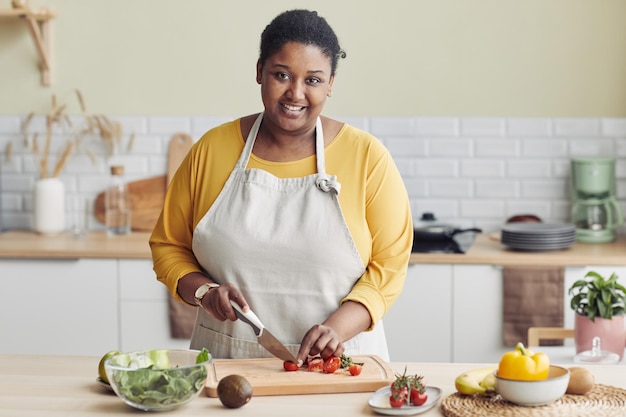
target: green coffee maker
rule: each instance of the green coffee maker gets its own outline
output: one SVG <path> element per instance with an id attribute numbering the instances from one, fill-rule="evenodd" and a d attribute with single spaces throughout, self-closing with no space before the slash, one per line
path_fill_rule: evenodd
<path id="1" fill-rule="evenodd" d="M 588 157 L 586 158 L 573 158 L 571 162 L 572 172 L 571 188 L 572 192 L 572 222 L 576 227 L 576 238 L 578 242 L 595 243 L 605 243 L 614 241 L 616 237 L 616 230 L 624 221 L 623 214 L 615 195 L 615 158 L 596 158 Z"/>

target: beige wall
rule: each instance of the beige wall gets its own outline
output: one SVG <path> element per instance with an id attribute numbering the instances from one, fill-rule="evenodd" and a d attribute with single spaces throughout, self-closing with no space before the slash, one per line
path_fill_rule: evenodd
<path id="1" fill-rule="evenodd" d="M 21 114 L 45 109 L 51 92 L 62 96 L 77 87 L 83 91 L 90 111 L 110 114 L 191 115 L 232 116 L 259 110 L 261 105 L 254 77 L 260 31 L 276 14 L 290 7 L 315 7 L 335 29 L 349 57 L 340 62 L 338 77 L 326 113 L 347 116 L 502 116 L 547 117 L 626 117 L 626 0 L 318 0 L 314 1 L 268 0 L 31 0 L 32 7 L 50 7 L 59 14 L 54 20 L 53 86 L 41 86 L 34 45 L 21 21 L 0 19 L 0 114 Z M 0 0 L 0 8 L 10 8 L 10 0 Z"/>

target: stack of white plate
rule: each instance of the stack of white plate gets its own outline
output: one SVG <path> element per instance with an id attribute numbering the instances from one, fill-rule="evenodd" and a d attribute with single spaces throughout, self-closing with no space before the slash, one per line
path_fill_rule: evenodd
<path id="1" fill-rule="evenodd" d="M 501 237 L 501 243 L 513 249 L 530 251 L 559 250 L 571 247 L 576 241 L 576 229 L 574 224 L 566 223 L 529 223 L 511 223 L 507 224 L 502 228 Z"/>

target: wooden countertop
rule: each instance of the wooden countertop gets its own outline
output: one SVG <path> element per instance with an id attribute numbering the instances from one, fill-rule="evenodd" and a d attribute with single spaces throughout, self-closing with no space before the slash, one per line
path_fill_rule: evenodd
<path id="1" fill-rule="evenodd" d="M 504 265 L 525 265 L 548 266 L 560 265 L 568 266 L 609 265 L 626 265 L 626 237 L 620 236 L 616 242 L 601 244 L 577 243 L 565 250 L 536 252 L 528 252 L 511 250 L 502 245 L 494 236 L 479 234 L 466 254 L 416 253 L 411 254 L 410 264 L 481 264 Z"/>
<path id="2" fill-rule="evenodd" d="M 54 235 L 41 235 L 27 231 L 11 231 L 0 234 L 0 258 L 30 258 L 53 259 L 102 258 L 113 258 L 152 259 L 148 241 L 150 234 L 146 233 L 133 232 L 127 235 L 113 236 L 108 236 L 106 232 L 100 231 L 92 231 L 81 237 L 76 237 L 70 232 Z"/>
<path id="3" fill-rule="evenodd" d="M 559 251 L 527 252 L 508 250 L 490 235 L 478 235 L 466 254 L 416 253 L 411 254 L 410 263 L 415 264 L 481 264 L 504 265 L 530 265 L 545 266 L 552 265 L 575 266 L 605 265 L 626 266 L 626 237 L 620 236 L 616 242 L 604 244 L 577 243 L 569 249 Z M 80 238 L 75 237 L 69 232 L 54 236 L 40 235 L 27 231 L 9 231 L 0 234 L 0 258 L 38 258 L 45 259 L 110 258 L 151 259 L 150 249 L 148 245 L 149 233 L 143 232 L 134 232 L 128 235 L 110 237 L 105 232 L 93 231 Z"/>
<path id="4" fill-rule="evenodd" d="M 6 355 L 0 355 L 0 416 L 38 417 L 43 416 L 77 416 L 86 417 L 106 415 L 137 415 L 141 412 L 125 404 L 113 394 L 96 385 L 97 369 L 99 358 L 94 357 L 27 355 Z M 368 405 L 369 393 L 348 394 L 320 394 L 253 397 L 250 403 L 239 409 L 225 409 L 217 398 L 210 398 L 202 395 L 187 405 L 166 414 L 205 417 L 209 415 L 290 417 L 296 414 L 302 417 L 339 416 L 351 417 L 376 415 Z M 454 383 L 456 376 L 465 371 L 495 364 L 433 363 L 392 363 L 391 368 L 397 373 L 402 373 L 406 366 L 408 374 L 423 374 L 427 384 L 442 389 L 442 399 L 455 392 Z M 585 366 L 592 371 L 598 383 L 626 388 L 623 365 Z M 427 417 L 443 415 L 438 406 L 420 415 Z"/>

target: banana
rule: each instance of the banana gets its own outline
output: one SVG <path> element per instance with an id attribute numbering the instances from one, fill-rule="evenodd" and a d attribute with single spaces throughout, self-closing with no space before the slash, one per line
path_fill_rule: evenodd
<path id="1" fill-rule="evenodd" d="M 494 372 L 498 367 L 491 367 L 481 368 L 468 371 L 461 374 L 455 379 L 455 387 L 460 394 L 471 395 L 477 394 L 489 396 L 495 392 L 495 383 L 496 381 Z"/>

